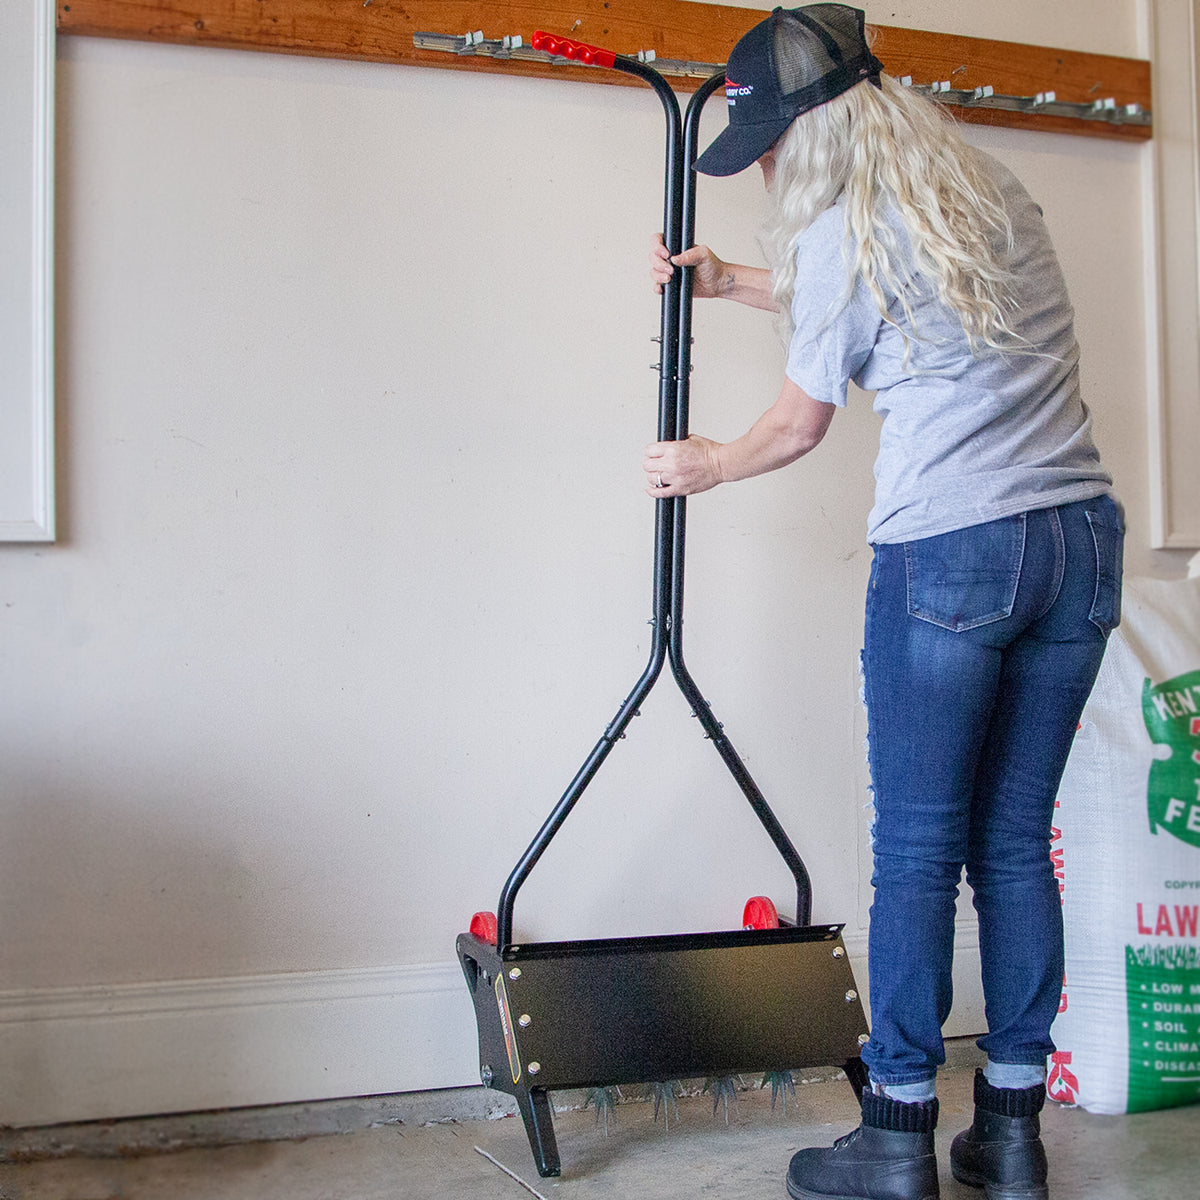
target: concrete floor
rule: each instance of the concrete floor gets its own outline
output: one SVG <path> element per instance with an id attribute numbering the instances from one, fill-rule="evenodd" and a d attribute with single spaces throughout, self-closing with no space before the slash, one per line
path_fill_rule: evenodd
<path id="1" fill-rule="evenodd" d="M 606 1135 L 593 1110 L 557 1113 L 555 1122 L 564 1175 L 556 1180 L 537 1177 L 521 1121 L 515 1117 L 382 1125 L 334 1135 L 119 1158 L 74 1157 L 0 1166 L 0 1200 L 444 1200 L 520 1200 L 534 1194 L 549 1200 L 599 1200 L 605 1198 L 783 1200 L 786 1164 L 796 1148 L 827 1144 L 857 1124 L 857 1107 L 845 1081 L 802 1084 L 784 1112 L 771 1109 L 769 1089 L 742 1092 L 727 1126 L 707 1095 L 682 1098 L 668 1132 L 646 1101 L 619 1104 Z M 1051 1193 L 1054 1200 L 1187 1200 L 1200 1196 L 1200 1107 L 1126 1117 L 1103 1117 L 1048 1104 L 1042 1123 L 1051 1163 Z M 966 1066 L 944 1071 L 939 1084 L 942 1118 L 938 1136 L 943 1200 L 981 1200 L 982 1193 L 959 1185 L 950 1176 L 946 1160 L 951 1137 L 970 1122 L 972 1071 Z M 475 1150 L 479 1147 L 519 1177 L 516 1181 Z"/>

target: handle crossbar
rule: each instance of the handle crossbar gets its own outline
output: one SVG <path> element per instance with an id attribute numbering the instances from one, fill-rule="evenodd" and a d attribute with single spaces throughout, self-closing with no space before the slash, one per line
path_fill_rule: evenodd
<path id="1" fill-rule="evenodd" d="M 612 51 L 548 33 L 544 31 L 535 31 L 532 40 L 532 47 L 551 55 L 561 57 L 604 68 L 613 68 L 617 55 Z"/>

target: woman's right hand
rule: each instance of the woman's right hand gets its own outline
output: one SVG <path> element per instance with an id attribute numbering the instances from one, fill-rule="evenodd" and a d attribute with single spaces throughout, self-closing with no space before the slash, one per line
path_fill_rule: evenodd
<path id="1" fill-rule="evenodd" d="M 718 258 L 707 246 L 695 245 L 673 258 L 668 255 L 662 234 L 655 234 L 650 258 L 652 283 L 656 294 L 661 294 L 664 287 L 674 273 L 675 266 L 694 267 L 692 293 L 695 298 L 714 298 L 720 296 L 732 281 L 733 277 L 729 265 Z"/>

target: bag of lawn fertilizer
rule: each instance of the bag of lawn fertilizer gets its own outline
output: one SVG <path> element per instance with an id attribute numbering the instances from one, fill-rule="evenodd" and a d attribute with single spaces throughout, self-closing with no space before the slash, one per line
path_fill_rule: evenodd
<path id="1" fill-rule="evenodd" d="M 1059 1014 L 1051 1033 L 1057 1048 L 1049 1063 L 1048 1092 L 1053 1099 L 1100 1113 L 1125 1113 L 1200 1101 L 1200 593 L 1200 581 L 1126 580 L 1122 625 L 1112 634 L 1096 686 L 1085 709 L 1059 795 L 1051 849 L 1063 901 L 1066 936 L 1066 972 Z"/>

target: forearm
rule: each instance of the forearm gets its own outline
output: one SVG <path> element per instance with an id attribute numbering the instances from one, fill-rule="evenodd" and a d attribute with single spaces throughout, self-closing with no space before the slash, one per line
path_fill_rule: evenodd
<path id="1" fill-rule="evenodd" d="M 776 403 L 761 416 L 744 435 L 715 448 L 716 465 L 723 483 L 757 476 L 789 465 L 816 447 L 825 435 L 833 415 L 833 406 L 813 400 L 788 381 Z"/>
<path id="2" fill-rule="evenodd" d="M 815 400 L 786 377 L 778 399 L 743 436 L 724 444 L 696 435 L 677 441 L 656 442 L 647 447 L 643 460 L 647 494 L 657 499 L 696 494 L 710 489 L 722 483 L 758 475 L 789 465 L 820 443 L 832 419 L 835 406 Z"/>
<path id="3" fill-rule="evenodd" d="M 694 245 L 673 257 L 668 254 L 661 233 L 653 238 L 650 259 L 652 284 L 660 295 L 678 267 L 692 268 L 692 294 L 694 298 L 723 298 L 768 311 L 779 311 L 772 293 L 770 272 L 766 269 L 724 262 L 705 245 Z"/>
<path id="4" fill-rule="evenodd" d="M 720 297 L 763 310 L 777 312 L 778 306 L 772 293 L 770 270 L 726 262 L 722 267 L 717 293 Z"/>

